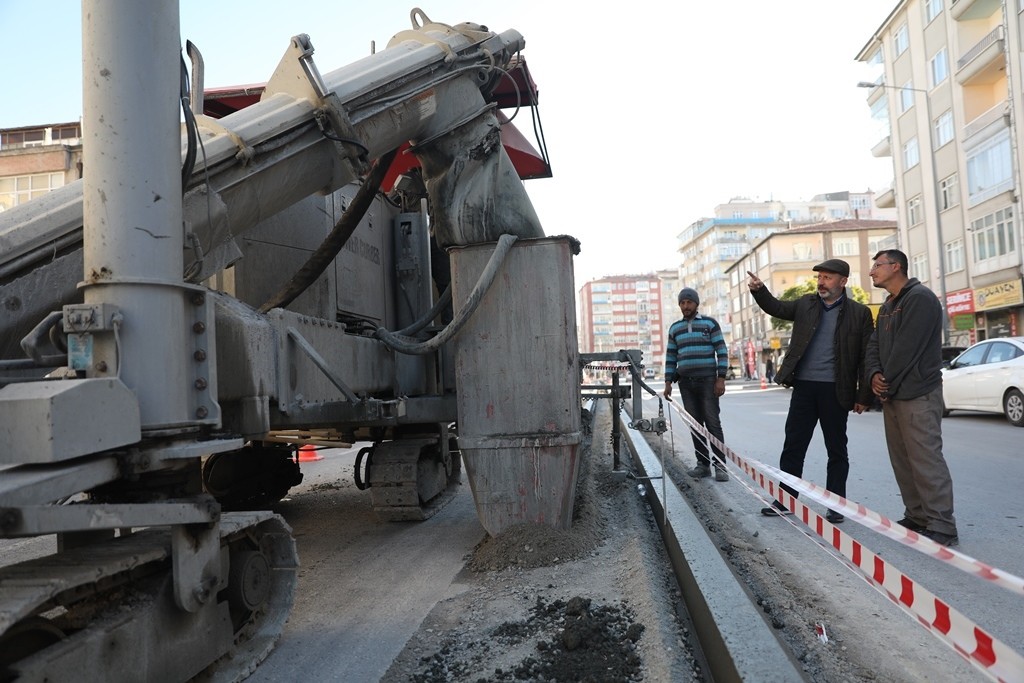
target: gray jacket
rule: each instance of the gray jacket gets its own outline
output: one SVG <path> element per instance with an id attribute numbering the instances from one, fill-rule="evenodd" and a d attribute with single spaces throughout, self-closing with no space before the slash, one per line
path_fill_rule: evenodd
<path id="1" fill-rule="evenodd" d="M 881 373 L 889 385 L 889 397 L 895 399 L 914 399 L 942 386 L 941 366 L 942 327 L 944 323 L 942 306 L 934 293 L 912 277 L 895 296 L 890 295 L 881 306 L 875 331 L 868 345 L 866 364 L 868 380 L 876 373 Z"/>

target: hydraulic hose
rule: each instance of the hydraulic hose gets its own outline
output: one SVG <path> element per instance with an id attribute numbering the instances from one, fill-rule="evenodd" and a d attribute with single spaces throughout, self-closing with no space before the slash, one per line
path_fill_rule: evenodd
<path id="1" fill-rule="evenodd" d="M 279 291 L 258 309 L 262 314 L 274 308 L 285 307 L 306 290 L 326 269 L 335 258 L 355 231 L 369 207 L 397 153 L 397 149 L 383 155 L 378 159 L 347 209 L 322 244 L 317 248 L 306 262 Z"/>
<path id="2" fill-rule="evenodd" d="M 37 366 L 48 367 L 53 367 L 65 364 L 68 357 L 64 354 L 44 356 L 40 349 L 48 337 L 50 330 L 63 320 L 63 311 L 54 311 L 49 314 L 39 323 L 21 341 L 21 346 L 23 350 L 34 362 Z"/>
<path id="3" fill-rule="evenodd" d="M 373 335 L 394 351 L 408 355 L 425 355 L 435 351 L 459 332 L 472 315 L 491 286 L 500 267 L 518 237 L 510 234 L 503 234 L 498 240 L 496 247 L 482 273 L 465 303 L 450 323 L 435 336 L 425 341 L 415 340 L 389 331 L 380 326 Z"/>
<path id="4" fill-rule="evenodd" d="M 440 313 L 451 301 L 451 285 L 449 284 L 432 308 L 418 320 L 405 328 L 394 332 L 393 334 L 403 336 L 413 336 L 425 327 L 440 314 Z"/>

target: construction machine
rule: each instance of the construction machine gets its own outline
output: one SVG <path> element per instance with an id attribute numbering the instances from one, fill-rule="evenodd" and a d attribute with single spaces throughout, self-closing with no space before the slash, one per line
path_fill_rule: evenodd
<path id="1" fill-rule="evenodd" d="M 276 642 L 293 601 L 299 560 L 289 526 L 270 507 L 301 480 L 298 447 L 362 444 L 353 476 L 383 520 L 422 520 L 442 506 L 465 470 L 482 526 L 491 535 L 523 522 L 567 528 L 571 521 L 581 435 L 572 263 L 579 244 L 569 236 L 545 237 L 521 179 L 549 174 L 542 134 L 536 154 L 500 110 L 524 113 L 537 105 L 537 90 L 522 57 L 523 37 L 513 29 L 497 33 L 478 23 L 434 23 L 418 8 L 385 48 L 331 72 L 320 71 L 309 36 L 294 35 L 267 84 L 242 94 L 204 89 L 200 50 L 180 43 L 177 1 L 83 0 L 83 178 L 0 215 L 0 545 L 28 537 L 46 540 L 37 556 L 0 567 L 0 680 L 236 680 L 250 673 Z"/>

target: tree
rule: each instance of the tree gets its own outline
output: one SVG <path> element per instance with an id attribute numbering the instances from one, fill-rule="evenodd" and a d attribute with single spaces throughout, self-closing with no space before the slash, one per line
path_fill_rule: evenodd
<path id="1" fill-rule="evenodd" d="M 789 288 L 782 293 L 778 298 L 785 301 L 795 300 L 807 294 L 813 294 L 817 292 L 817 281 L 813 278 L 809 278 L 802 283 Z M 848 294 L 853 300 L 863 304 L 867 304 L 869 300 L 867 293 L 859 286 L 847 286 Z M 771 321 L 773 330 L 787 331 L 791 329 L 793 321 L 783 320 L 772 316 Z"/>

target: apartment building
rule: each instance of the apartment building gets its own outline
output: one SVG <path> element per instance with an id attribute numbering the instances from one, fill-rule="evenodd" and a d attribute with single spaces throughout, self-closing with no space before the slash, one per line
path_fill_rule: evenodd
<path id="1" fill-rule="evenodd" d="M 859 84 L 868 89 L 867 101 L 873 117 L 882 124 L 881 138 L 872 151 L 877 156 L 892 156 L 894 179 L 891 190 L 876 199 L 876 206 L 894 206 L 899 216 L 901 249 L 909 256 L 910 274 L 929 286 L 943 302 L 949 316 L 945 336 L 949 344 L 966 345 L 985 338 L 1021 334 L 1024 310 L 1020 224 L 1021 152 L 1017 139 L 1024 121 L 1022 109 L 1021 40 L 1024 5 L 1020 0 L 905 0 L 897 3 L 857 55 L 858 60 L 877 67 L 879 76 L 872 82 Z"/>
<path id="2" fill-rule="evenodd" d="M 36 126 L 0 129 L 0 212 L 80 179 L 82 174 L 81 124 L 77 122 L 47 124 Z"/>
<path id="3" fill-rule="evenodd" d="M 579 347 L 583 353 L 609 353 L 627 349 L 641 349 L 648 377 L 661 375 L 664 362 L 667 327 L 679 317 L 676 297 L 680 286 L 676 271 L 670 270 L 640 275 L 610 276 L 585 283 L 579 290 Z"/>
<path id="4" fill-rule="evenodd" d="M 850 264 L 851 272 L 847 284 L 848 288 L 859 287 L 868 295 L 868 305 L 876 312 L 886 294 L 884 290 L 873 288 L 869 276 L 872 255 L 883 249 L 896 247 L 899 237 L 896 221 L 847 219 L 776 232 L 755 243 L 750 250 L 726 269 L 733 337 L 730 343 L 730 355 L 735 357 L 747 376 L 761 376 L 766 358 L 772 357 L 777 363 L 789 347 L 789 330 L 774 329 L 771 318 L 757 306 L 747 287 L 748 271 L 755 273 L 776 297 L 781 297 L 787 289 L 817 278 L 812 266 L 830 258 L 841 258 Z"/>

